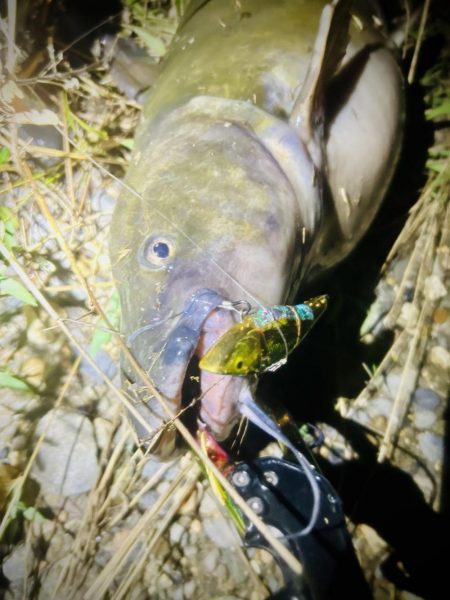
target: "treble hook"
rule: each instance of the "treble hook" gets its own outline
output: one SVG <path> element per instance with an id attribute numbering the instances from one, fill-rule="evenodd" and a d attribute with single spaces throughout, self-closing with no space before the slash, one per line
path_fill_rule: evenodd
<path id="1" fill-rule="evenodd" d="M 251 310 L 251 305 L 248 301 L 244 300 L 233 301 L 224 300 L 221 304 L 217 305 L 221 308 L 232 311 L 236 312 L 239 314 L 241 321 Z"/>

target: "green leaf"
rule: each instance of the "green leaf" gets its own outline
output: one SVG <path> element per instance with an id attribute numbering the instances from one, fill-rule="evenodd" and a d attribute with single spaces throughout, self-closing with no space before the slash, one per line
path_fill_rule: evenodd
<path id="1" fill-rule="evenodd" d="M 13 246 L 13 237 L 15 232 L 19 225 L 19 222 L 16 216 L 8 207 L 4 206 L 0 206 L 0 222 L 2 226 L 0 229 L 0 240 L 2 240 L 7 248 L 11 250 Z"/>
<path id="2" fill-rule="evenodd" d="M 440 105 L 425 111 L 426 116 L 427 120 L 432 120 L 436 118 L 441 116 L 450 115 L 450 99 L 447 99 L 440 104 Z"/>
<path id="3" fill-rule="evenodd" d="M 23 380 L 13 375 L 7 371 L 0 371 L 0 388 L 6 388 L 21 392 L 31 392 L 32 388 Z"/>
<path id="4" fill-rule="evenodd" d="M 99 329 L 93 335 L 89 349 L 92 357 L 94 358 L 102 347 L 108 343 L 112 336 L 112 332 L 106 330 L 107 324 L 101 319 L 98 324 Z M 107 308 L 105 312 L 106 316 L 113 327 L 118 327 L 120 315 L 119 295 L 115 292 L 111 297 Z"/>
<path id="5" fill-rule="evenodd" d="M 37 306 L 36 300 L 21 282 L 15 279 L 8 277 L 4 278 L 0 278 L 0 296 L 10 296 L 15 298 L 29 305 L 33 306 Z"/>
<path id="6" fill-rule="evenodd" d="M 2 147 L 0 150 L 0 165 L 2 165 L 9 161 L 10 156 L 10 152 L 8 148 L 6 147 Z"/>
<path id="7" fill-rule="evenodd" d="M 44 523 L 46 520 L 44 516 L 34 507 L 28 507 L 23 510 L 23 515 L 27 520 L 32 521 L 38 523 Z"/>

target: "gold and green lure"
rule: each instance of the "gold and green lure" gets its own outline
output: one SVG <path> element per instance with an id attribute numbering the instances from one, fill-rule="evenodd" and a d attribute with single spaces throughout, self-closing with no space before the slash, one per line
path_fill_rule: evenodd
<path id="1" fill-rule="evenodd" d="M 287 362 L 287 357 L 299 344 L 326 309 L 328 296 L 322 295 L 311 299 L 295 306 L 281 305 L 250 310 L 242 319 L 222 335 L 211 347 L 199 362 L 200 369 L 221 374 L 243 376 L 275 370 Z"/>

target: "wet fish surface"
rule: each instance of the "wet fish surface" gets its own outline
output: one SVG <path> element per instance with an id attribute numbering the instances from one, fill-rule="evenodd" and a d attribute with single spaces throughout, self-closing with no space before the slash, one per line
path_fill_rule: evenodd
<path id="1" fill-rule="evenodd" d="M 220 336 L 234 325 L 240 316 L 228 307 L 230 302 L 243 301 L 255 308 L 291 303 L 301 284 L 346 257 L 363 235 L 377 211 L 391 179 L 400 148 L 403 105 L 402 77 L 380 20 L 368 2 L 333 1 L 205 0 L 191 3 L 166 58 L 163 68 L 145 103 L 131 161 L 111 226 L 111 261 L 121 303 L 123 333 L 134 356 L 176 413 L 181 408 L 183 382 L 192 374 L 189 365 L 200 359 Z M 227 437 L 239 416 L 242 399 L 254 393 L 254 380 L 200 370 L 199 416 L 219 440 Z M 140 381 L 125 360 L 123 366 L 130 393 L 135 393 L 137 408 L 151 428 L 160 428 L 165 416 L 157 400 L 139 391 Z M 163 457 L 172 453 L 176 434 L 168 430 L 151 449 Z M 148 440 L 148 432 L 138 422 L 135 427 L 141 440 Z"/>

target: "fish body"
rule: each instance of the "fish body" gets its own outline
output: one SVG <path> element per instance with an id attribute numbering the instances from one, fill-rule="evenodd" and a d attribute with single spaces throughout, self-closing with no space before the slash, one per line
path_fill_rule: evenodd
<path id="1" fill-rule="evenodd" d="M 402 121 L 402 80 L 394 55 L 367 2 L 307 0 L 205 0 L 192 2 L 168 53 L 162 72 L 146 101 L 131 160 L 111 226 L 111 259 L 122 310 L 122 331 L 134 355 L 176 412 L 180 408 L 183 382 L 194 354 L 201 358 L 216 339 L 237 322 L 232 312 L 221 308 L 224 301 L 246 301 L 255 308 L 291 303 L 301 283 L 345 257 L 365 232 L 379 206 L 393 172 L 400 145 Z M 201 371 L 201 416 L 218 438 L 226 437 L 236 417 L 245 379 Z M 151 426 L 160 426 L 163 414 L 155 398 L 139 399 L 136 406 Z M 137 388 L 140 384 L 125 361 L 126 378 Z M 157 452 L 170 454 L 169 432 Z M 140 437 L 149 435 L 137 426 Z"/>
<path id="2" fill-rule="evenodd" d="M 293 306 L 287 305 L 259 308 L 252 311 L 222 335 L 209 349 L 200 361 L 199 366 L 202 370 L 228 375 L 245 376 L 252 374 L 259 374 L 266 371 L 274 371 L 285 363 L 289 354 L 298 346 L 327 307 L 327 296 L 321 296 Z"/>

